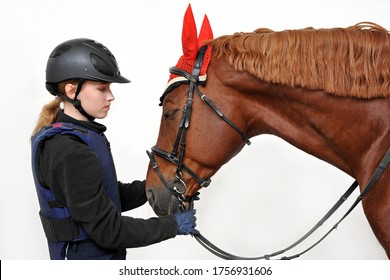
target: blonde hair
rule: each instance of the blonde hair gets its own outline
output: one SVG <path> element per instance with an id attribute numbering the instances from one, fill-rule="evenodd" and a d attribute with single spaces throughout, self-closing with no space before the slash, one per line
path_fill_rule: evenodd
<path id="1" fill-rule="evenodd" d="M 60 110 L 61 110 L 61 106 L 60 105 L 63 100 L 60 96 L 56 96 L 54 100 L 43 106 L 36 125 L 33 131 L 32 135 L 34 135 L 42 128 L 49 125 L 54 123 L 57 117 Z M 78 85 L 78 80 L 67 80 L 69 81 L 64 81 L 58 84 L 58 90 L 60 94 L 60 95 L 65 94 L 65 86 L 68 84 Z"/>
<path id="2" fill-rule="evenodd" d="M 321 89 L 333 95 L 368 99 L 378 97 L 387 97 L 390 93 L 390 34 L 386 29 L 374 23 L 364 22 L 348 28 L 318 29 L 308 28 L 300 30 L 288 30 L 277 32 L 267 29 L 260 29 L 252 33 L 239 33 L 229 36 L 223 36 L 210 42 L 217 57 L 225 56 L 231 65 L 238 71 L 247 71 L 256 77 L 266 82 L 281 84 L 293 87 L 298 86 L 316 90 Z"/>

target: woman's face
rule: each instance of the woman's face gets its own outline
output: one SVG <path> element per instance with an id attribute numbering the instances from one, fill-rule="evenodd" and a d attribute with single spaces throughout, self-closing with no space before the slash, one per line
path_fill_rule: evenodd
<path id="1" fill-rule="evenodd" d="M 106 117 L 110 108 L 111 102 L 115 99 L 110 89 L 111 83 L 100 82 L 92 81 L 86 81 L 84 83 L 82 89 L 79 94 L 77 98 L 81 101 L 81 104 L 84 110 L 91 116 L 98 119 L 102 119 Z"/>

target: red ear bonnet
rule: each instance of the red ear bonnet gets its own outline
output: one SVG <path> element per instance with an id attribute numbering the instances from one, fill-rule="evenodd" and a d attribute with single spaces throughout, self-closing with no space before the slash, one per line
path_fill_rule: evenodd
<path id="1" fill-rule="evenodd" d="M 194 65 L 199 48 L 205 44 L 205 41 L 213 39 L 213 33 L 208 19 L 205 14 L 200 32 L 199 37 L 197 37 L 197 30 L 192 10 L 191 5 L 189 5 L 185 13 L 183 22 L 182 39 L 182 45 L 183 53 L 175 67 L 191 73 Z M 208 46 L 204 58 L 200 74 L 200 80 L 205 81 L 207 68 L 211 58 L 211 46 Z M 169 79 L 169 83 L 167 89 L 171 88 L 171 84 L 179 82 L 183 82 L 185 79 L 176 75 L 171 74 Z"/>

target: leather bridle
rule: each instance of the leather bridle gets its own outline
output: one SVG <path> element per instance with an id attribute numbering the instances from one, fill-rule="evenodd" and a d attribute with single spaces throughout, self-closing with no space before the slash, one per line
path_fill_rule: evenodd
<path id="1" fill-rule="evenodd" d="M 210 178 L 202 178 L 183 162 L 186 145 L 186 136 L 189 128 L 192 105 L 195 90 L 200 97 L 209 107 L 241 136 L 246 144 L 250 145 L 250 141 L 242 131 L 226 117 L 222 113 L 199 89 L 199 76 L 206 48 L 207 47 L 203 47 L 199 50 L 192 74 L 178 68 L 170 68 L 170 73 L 184 77 L 189 81 L 189 91 L 188 96 L 179 125 L 179 129 L 172 152 L 167 152 L 155 146 L 151 148 L 151 152 L 147 151 L 152 168 L 156 171 L 163 184 L 180 203 L 179 205 L 181 212 L 192 208 L 194 200 L 198 200 L 198 192 L 186 201 L 184 194 L 187 189 L 186 185 L 182 177 L 182 170 L 186 172 L 202 187 L 207 187 L 211 182 Z M 282 254 L 292 249 L 305 240 L 328 220 L 347 199 L 358 186 L 356 179 L 349 188 L 313 228 L 310 229 L 306 234 L 291 245 L 281 250 L 268 254 L 257 257 L 242 257 L 230 254 L 222 250 L 209 241 L 201 234 L 194 235 L 195 239 L 205 248 L 215 255 L 223 259 L 250 260 L 268 259 Z M 389 148 L 368 182 L 352 205 L 331 229 L 310 247 L 297 254 L 280 258 L 286 260 L 297 258 L 312 249 L 327 237 L 352 211 L 374 186 L 390 162 L 390 148 Z M 176 181 L 174 185 L 169 184 L 161 172 L 154 158 L 154 154 L 176 165 Z M 182 190 L 177 187 L 178 183 L 184 186 Z M 161 99 L 161 103 L 164 97 L 167 92 L 165 92 Z M 179 145 L 180 147 L 180 152 L 178 156 Z M 188 207 L 186 205 L 187 201 Z"/>
<path id="2" fill-rule="evenodd" d="M 244 133 L 219 110 L 211 101 L 207 96 L 203 94 L 199 88 L 199 76 L 207 46 L 203 46 L 198 52 L 196 60 L 191 74 L 179 68 L 174 67 L 170 68 L 170 73 L 186 78 L 189 83 L 189 88 L 188 95 L 179 124 L 178 132 L 172 152 L 168 152 L 155 146 L 151 147 L 151 152 L 147 151 L 152 168 L 156 171 L 160 179 L 164 185 L 180 202 L 182 210 L 186 208 L 185 204 L 186 200 L 184 196 L 187 188 L 186 184 L 182 178 L 182 170 L 187 173 L 198 183 L 200 187 L 205 187 L 209 186 L 211 182 L 211 178 L 203 178 L 198 175 L 189 167 L 184 162 L 184 157 L 186 149 L 186 138 L 190 123 L 194 93 L 196 92 L 203 101 L 223 120 L 239 134 L 245 142 L 246 144 L 250 145 L 250 141 Z M 162 158 L 176 165 L 176 184 L 171 185 L 165 178 L 159 169 L 158 165 L 154 159 L 154 155 Z M 183 185 L 182 189 L 177 187 L 177 184 Z M 165 92 L 160 102 L 162 102 L 164 97 L 166 93 Z M 193 197 L 189 199 L 192 201 Z"/>

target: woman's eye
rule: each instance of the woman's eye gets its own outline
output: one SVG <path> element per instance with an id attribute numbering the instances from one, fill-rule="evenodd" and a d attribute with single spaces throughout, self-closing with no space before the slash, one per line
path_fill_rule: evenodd
<path id="1" fill-rule="evenodd" d="M 169 110 L 164 112 L 163 115 L 165 120 L 170 120 L 174 119 L 176 115 L 180 110 L 181 109 L 176 109 L 172 110 Z"/>
<path id="2" fill-rule="evenodd" d="M 99 91 L 103 92 L 110 91 L 111 89 L 109 84 L 103 84 L 97 87 L 98 92 Z"/>

